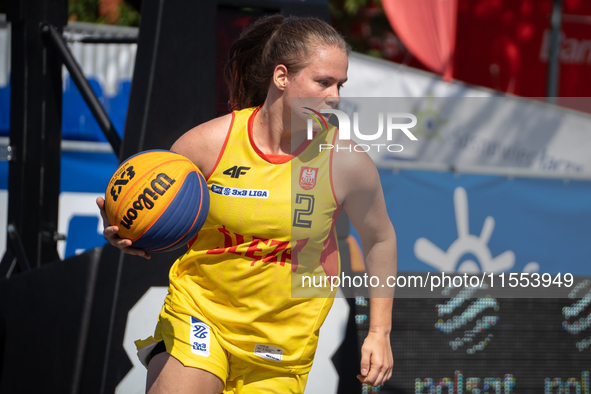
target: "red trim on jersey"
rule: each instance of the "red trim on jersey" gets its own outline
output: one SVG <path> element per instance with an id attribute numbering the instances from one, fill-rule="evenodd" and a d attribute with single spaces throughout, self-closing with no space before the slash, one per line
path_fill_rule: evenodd
<path id="1" fill-rule="evenodd" d="M 250 143 L 255 152 L 263 159 L 268 162 L 272 164 L 283 164 L 289 162 L 292 158 L 296 157 L 305 150 L 311 141 L 306 139 L 291 155 L 273 154 L 266 154 L 261 151 L 257 146 L 254 141 L 253 132 L 253 125 L 255 117 L 262 105 L 254 110 L 249 119 L 248 124 L 248 134 Z"/>
<path id="2" fill-rule="evenodd" d="M 311 141 L 312 140 L 305 139 L 300 145 L 294 152 L 292 155 L 292 157 L 296 157 L 301 153 L 310 145 Z M 316 134 L 315 132 L 314 136 Z"/>
<path id="3" fill-rule="evenodd" d="M 338 247 L 338 240 L 335 233 L 335 223 L 338 216 L 341 211 L 341 206 L 339 205 L 335 210 L 333 214 L 329 235 L 324 243 L 324 249 L 321 255 L 320 260 L 326 275 L 329 276 L 339 276 L 340 273 Z"/>
<path id="4" fill-rule="evenodd" d="M 336 194 L 334 187 L 333 178 L 332 173 L 333 175 L 333 157 L 334 149 L 330 149 L 329 170 L 329 176 L 331 188 L 334 200 L 339 208 L 340 210 L 341 205 L 338 200 Z M 335 130 L 333 138 L 332 145 L 335 146 L 335 143 L 338 132 L 339 133 L 338 129 L 336 130 Z"/>
<path id="5" fill-rule="evenodd" d="M 235 118 L 235 112 L 232 112 L 232 119 L 224 142 L 219 154 L 216 162 L 210 174 L 207 176 L 206 181 L 208 181 L 211 176 L 212 176 L 220 162 L 227 145 L 233 125 Z"/>
<path id="6" fill-rule="evenodd" d="M 282 164 L 288 162 L 292 159 L 291 155 L 273 154 L 267 154 L 269 155 L 265 155 L 264 159 L 274 164 Z"/>
<path id="7" fill-rule="evenodd" d="M 187 243 L 189 249 L 191 249 L 191 248 L 195 242 L 196 242 L 199 235 L 198 233 L 194 238 Z"/>

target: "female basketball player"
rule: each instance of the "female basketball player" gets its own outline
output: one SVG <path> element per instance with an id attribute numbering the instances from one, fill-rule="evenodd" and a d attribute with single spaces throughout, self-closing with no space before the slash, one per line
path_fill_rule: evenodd
<path id="1" fill-rule="evenodd" d="M 171 269 L 169 293 L 161 312 L 154 337 L 137 343 L 140 355 L 149 358 L 147 389 L 149 393 L 302 393 L 316 348 L 319 330 L 332 304 L 332 293 L 322 296 L 300 287 L 301 297 L 291 296 L 299 281 L 292 282 L 293 275 L 340 275 L 334 223 L 341 207 L 345 209 L 361 238 L 368 273 L 379 277 L 382 285 L 388 276 L 396 274 L 396 245 L 394 229 L 389 221 L 377 171 L 367 154 L 342 149 L 354 144 L 339 140 L 340 150 L 318 150 L 319 143 L 335 143 L 337 131 L 334 127 L 318 129 L 313 141 L 306 140 L 306 110 L 296 109 L 292 120 L 292 98 L 304 97 L 315 98 L 314 109 L 333 108 L 339 103 L 339 89 L 347 79 L 348 46 L 340 35 L 328 24 L 312 18 L 286 18 L 277 15 L 263 18 L 250 27 L 231 48 L 228 69 L 231 101 L 236 111 L 193 128 L 178 139 L 170 149 L 191 159 L 206 176 L 211 192 L 211 206 L 207 221 L 187 253 L 178 259 Z M 389 339 L 393 288 L 370 289 L 370 331 L 363 344 L 359 380 L 374 386 L 381 385 L 390 377 L 393 361 Z M 111 244 L 128 253 L 150 258 L 145 252 L 130 247 L 131 241 L 117 237 L 118 227 L 109 225 L 104 212 L 104 201 L 100 197 L 97 201 L 105 222 L 104 234 Z"/>

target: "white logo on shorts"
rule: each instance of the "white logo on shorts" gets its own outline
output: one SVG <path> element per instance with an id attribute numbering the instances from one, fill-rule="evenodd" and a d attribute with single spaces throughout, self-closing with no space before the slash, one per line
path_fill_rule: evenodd
<path id="1" fill-rule="evenodd" d="M 282 355 L 285 350 L 272 346 L 268 345 L 256 344 L 255 347 L 254 354 L 267 359 L 278 362 L 282 361 Z"/>
<path id="2" fill-rule="evenodd" d="M 207 357 L 211 354 L 209 353 L 210 343 L 210 328 L 208 325 L 196 318 L 191 316 L 191 326 L 189 342 L 191 345 L 191 349 L 193 353 L 198 355 Z"/>

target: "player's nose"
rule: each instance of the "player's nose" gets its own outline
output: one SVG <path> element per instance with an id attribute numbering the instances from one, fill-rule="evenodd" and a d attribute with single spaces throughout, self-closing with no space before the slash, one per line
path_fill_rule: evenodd
<path id="1" fill-rule="evenodd" d="M 340 98 L 338 95 L 338 93 L 336 93 L 336 96 L 331 96 L 326 98 L 326 103 L 332 107 L 333 108 L 335 108 L 340 102 Z"/>

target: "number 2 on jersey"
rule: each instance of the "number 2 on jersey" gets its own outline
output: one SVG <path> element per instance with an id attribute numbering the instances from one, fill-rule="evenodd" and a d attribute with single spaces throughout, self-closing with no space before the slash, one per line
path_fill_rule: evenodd
<path id="1" fill-rule="evenodd" d="M 296 194 L 295 203 L 300 204 L 304 207 L 302 208 L 295 209 L 294 214 L 293 227 L 311 228 L 312 221 L 307 219 L 306 217 L 312 215 L 314 208 L 314 196 L 307 194 L 300 194 Z"/>

